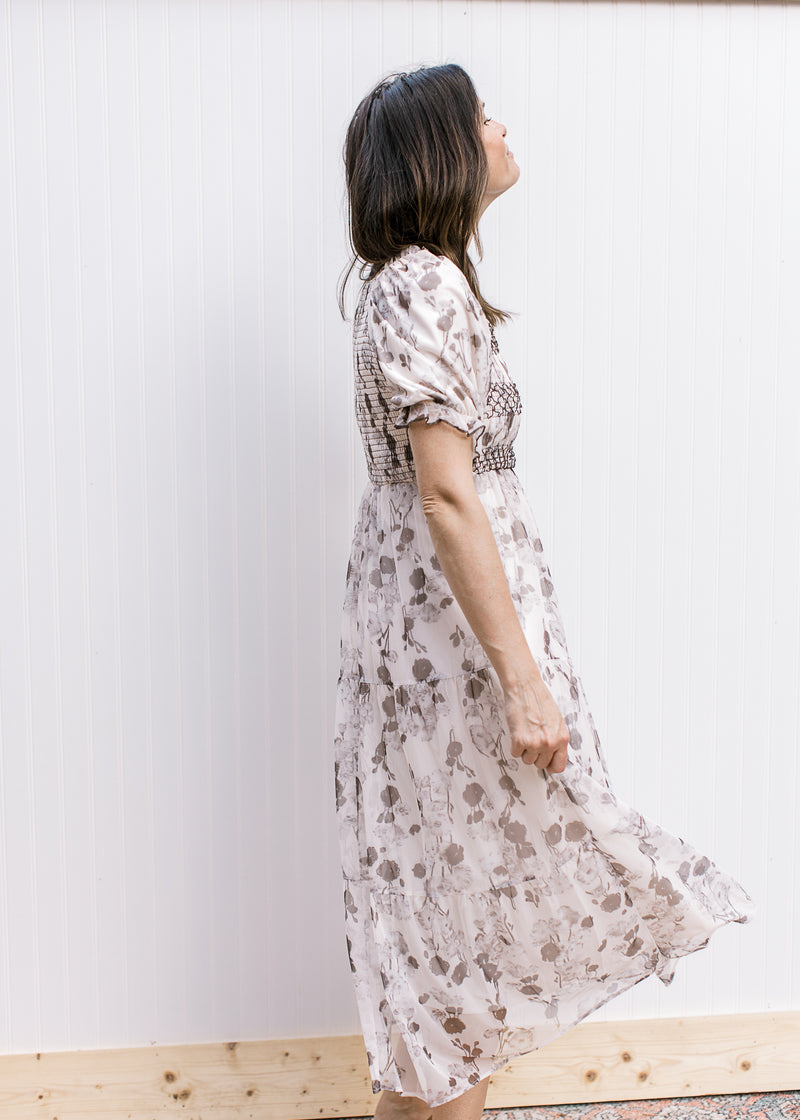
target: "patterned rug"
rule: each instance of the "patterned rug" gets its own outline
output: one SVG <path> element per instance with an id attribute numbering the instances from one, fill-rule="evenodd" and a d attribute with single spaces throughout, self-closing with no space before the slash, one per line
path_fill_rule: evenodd
<path id="1" fill-rule="evenodd" d="M 636 1101 L 608 1102 L 592 1104 L 531 1107 L 518 1109 L 486 1109 L 482 1120 L 740 1120 L 800 1120 L 800 1091 L 784 1093 L 757 1093 L 734 1095 L 704 1096 Z M 371 1120 L 368 1116 L 351 1120 Z"/>
<path id="2" fill-rule="evenodd" d="M 800 1092 L 784 1093 L 757 1093 L 733 1095 L 706 1096 L 576 1105 L 543 1106 L 508 1110 L 486 1109 L 483 1120 L 737 1120 L 742 1117 L 751 1120 L 800 1120 Z"/>

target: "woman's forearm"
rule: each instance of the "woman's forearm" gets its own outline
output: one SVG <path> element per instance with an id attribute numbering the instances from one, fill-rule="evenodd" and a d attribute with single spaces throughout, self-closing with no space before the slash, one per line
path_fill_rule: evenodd
<path id="1" fill-rule="evenodd" d="M 486 653 L 506 693 L 513 693 L 521 686 L 540 676 L 515 610 L 498 550 L 487 515 L 476 491 L 446 498 L 440 495 L 424 496 L 422 502 L 437 557 L 446 578 L 470 626 Z"/>

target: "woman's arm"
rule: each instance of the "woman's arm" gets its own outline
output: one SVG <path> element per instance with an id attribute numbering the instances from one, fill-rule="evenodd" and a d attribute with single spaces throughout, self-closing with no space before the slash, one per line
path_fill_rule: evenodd
<path id="1" fill-rule="evenodd" d="M 409 423 L 408 430 L 422 503 L 439 564 L 469 624 L 484 649 L 499 678 L 504 694 L 507 720 L 512 739 L 512 754 L 537 767 L 561 773 L 566 767 L 569 731 L 537 668 L 516 613 L 491 527 L 475 487 L 472 471 L 473 439 L 445 422 L 429 424 L 422 420 Z"/>

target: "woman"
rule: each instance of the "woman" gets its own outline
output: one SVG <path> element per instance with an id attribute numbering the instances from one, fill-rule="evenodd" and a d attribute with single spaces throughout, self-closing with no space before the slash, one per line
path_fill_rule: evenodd
<path id="1" fill-rule="evenodd" d="M 493 327 L 506 316 L 484 299 L 468 251 L 484 209 L 519 179 L 503 125 L 487 117 L 468 75 L 456 64 L 422 69 L 384 80 L 359 104 L 348 130 L 345 149 L 352 251 L 367 272 L 354 320 L 356 409 L 371 478 L 362 498 L 347 572 L 335 728 L 335 773 L 348 949 L 374 1093 L 383 1090 L 375 1116 L 475 1120 L 481 1116 L 491 1072 L 562 1034 L 597 1008 L 653 973 L 669 985 L 676 959 L 705 946 L 711 933 L 726 923 L 749 921 L 755 909 L 747 892 L 705 856 L 616 799 L 583 689 L 571 658 L 536 523 L 513 468 L 520 409 L 518 393 L 498 352 Z"/>

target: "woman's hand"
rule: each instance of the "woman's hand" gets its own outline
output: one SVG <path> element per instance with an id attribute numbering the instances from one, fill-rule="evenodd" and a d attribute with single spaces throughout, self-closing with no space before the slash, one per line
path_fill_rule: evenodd
<path id="1" fill-rule="evenodd" d="M 512 741 L 511 754 L 522 759 L 524 763 L 555 773 L 562 773 L 566 767 L 568 753 L 569 733 L 565 722 L 551 694 L 541 678 L 537 676 L 504 692 L 506 717 Z"/>

